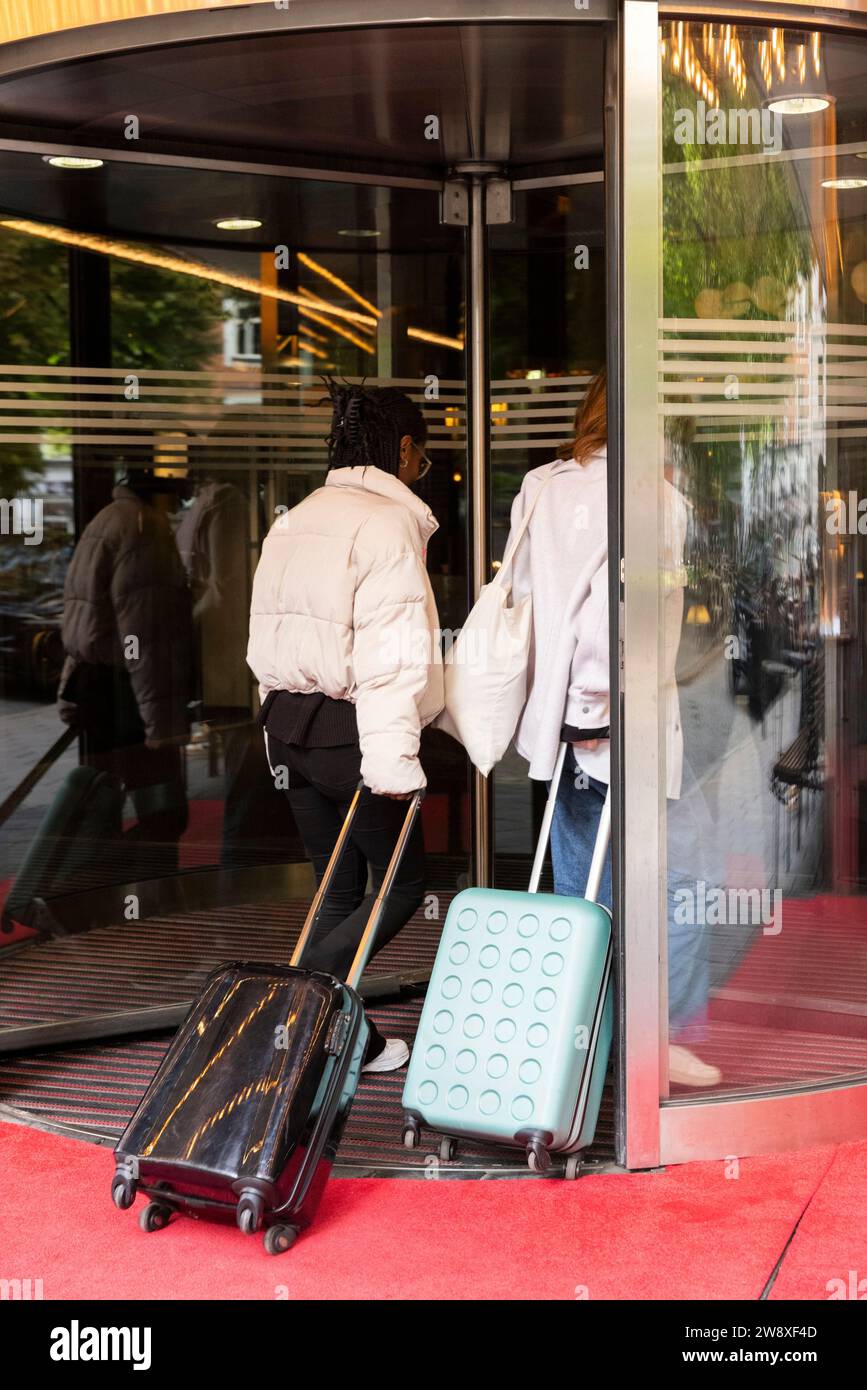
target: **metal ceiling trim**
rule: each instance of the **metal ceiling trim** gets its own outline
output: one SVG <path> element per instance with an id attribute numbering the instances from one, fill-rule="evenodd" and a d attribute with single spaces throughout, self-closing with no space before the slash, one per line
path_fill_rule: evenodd
<path id="1" fill-rule="evenodd" d="M 214 158 L 97 146 L 43 138 L 34 140 L 0 137 L 0 151 L 38 155 L 67 155 L 100 158 L 107 162 L 256 175 L 287 179 L 394 187 L 438 192 L 442 186 L 442 178 L 424 176 L 414 173 L 400 173 L 306 165 L 300 165 Z"/>
<path id="2" fill-rule="evenodd" d="M 278 10 L 273 4 L 255 3 L 224 9 L 198 9 L 131 19 L 117 19 L 73 29 L 62 29 L 0 45 L 0 78 L 49 66 L 144 49 L 266 34 L 364 28 L 393 28 L 422 26 L 557 22 L 562 23 L 600 23 L 617 19 L 618 0 L 588 0 L 589 9 L 566 9 L 562 0 L 409 0 L 403 0 L 398 14 L 392 0 L 296 0 L 288 10 Z"/>

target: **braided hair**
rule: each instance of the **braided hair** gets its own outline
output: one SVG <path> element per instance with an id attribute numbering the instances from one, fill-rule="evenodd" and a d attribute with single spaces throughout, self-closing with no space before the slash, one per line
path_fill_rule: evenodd
<path id="1" fill-rule="evenodd" d="M 393 475 L 398 475 L 400 462 L 400 439 L 408 434 L 421 447 L 427 442 L 427 427 L 420 409 L 402 392 L 394 388 L 366 388 L 364 384 L 337 383 L 333 378 L 325 377 L 324 381 L 333 409 L 330 432 L 326 439 L 330 469 L 358 466 L 373 466 Z"/>

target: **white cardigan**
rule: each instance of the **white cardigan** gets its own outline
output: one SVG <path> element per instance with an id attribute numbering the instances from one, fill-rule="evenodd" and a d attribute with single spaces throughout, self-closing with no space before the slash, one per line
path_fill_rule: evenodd
<path id="1" fill-rule="evenodd" d="M 372 466 L 329 471 L 323 486 L 276 520 L 266 538 L 253 584 L 247 661 L 257 678 L 262 700 L 272 690 L 320 693 L 355 703 L 362 756 L 361 775 L 374 793 L 403 793 L 425 786 L 426 780 L 418 758 L 420 730 L 440 712 L 444 701 L 441 647 L 436 605 L 425 566 L 426 543 L 438 525 L 431 512 L 398 478 Z"/>
<path id="2" fill-rule="evenodd" d="M 530 763 L 529 777 L 547 782 L 552 777 L 563 723 L 590 729 L 610 724 L 610 694 L 607 518 L 608 514 L 607 455 L 603 448 L 580 466 L 574 459 L 553 461 L 528 473 L 512 506 L 510 542 L 534 496 L 539 496 L 528 529 L 515 558 L 512 577 L 515 602 L 531 591 L 533 598 L 533 629 L 528 676 L 528 696 L 514 740 L 518 753 Z M 664 485 L 665 541 L 665 650 L 664 659 L 668 797 L 677 798 L 680 793 L 683 749 L 678 697 L 674 671 L 680 635 L 685 577 L 683 562 L 687 510 L 684 500 L 667 481 Z M 597 749 L 578 752 L 580 766 L 591 776 L 606 783 L 610 777 L 610 746 L 603 741 Z"/>

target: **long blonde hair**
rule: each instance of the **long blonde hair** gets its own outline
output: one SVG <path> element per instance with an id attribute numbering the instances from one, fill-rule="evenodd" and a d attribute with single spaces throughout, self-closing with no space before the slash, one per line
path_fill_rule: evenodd
<path id="1" fill-rule="evenodd" d="M 557 455 L 560 459 L 574 459 L 580 464 L 585 464 L 589 458 L 607 444 L 607 409 L 606 370 L 604 366 L 589 382 L 584 398 L 577 410 L 574 423 L 574 438 L 562 446 Z"/>

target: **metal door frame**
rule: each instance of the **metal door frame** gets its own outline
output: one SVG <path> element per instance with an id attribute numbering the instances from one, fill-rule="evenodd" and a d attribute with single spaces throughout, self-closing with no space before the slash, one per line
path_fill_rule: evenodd
<path id="1" fill-rule="evenodd" d="M 664 930 L 665 809 L 657 702 L 660 666 L 657 575 L 658 467 L 656 396 L 660 258 L 657 0 L 589 0 L 586 10 L 555 0 L 406 0 L 397 16 L 390 0 L 296 0 L 286 12 L 265 3 L 215 10 L 199 9 L 59 31 L 0 47 L 0 76 L 125 50 L 273 32 L 447 24 L 609 22 L 619 19 L 616 39 L 608 44 L 605 83 L 606 176 L 605 229 L 608 276 L 612 669 L 612 689 L 620 688 L 620 700 L 612 703 L 612 781 L 614 789 L 614 882 L 619 942 L 618 1156 L 629 1168 L 802 1146 L 862 1136 L 867 1130 L 867 1084 L 858 1078 L 776 1094 L 664 1103 L 667 1018 L 663 1018 Z M 472 431 L 472 487 L 486 522 L 489 503 L 488 431 L 485 407 L 484 261 L 483 238 L 475 248 L 474 283 L 466 285 L 470 314 L 468 387 L 475 385 L 478 428 Z M 416 168 L 379 173 L 237 161 L 229 167 L 280 177 L 334 179 L 409 187 L 440 186 Z M 487 523 L 471 540 L 474 589 L 488 572 Z M 857 0 L 858 18 L 827 9 L 827 24 L 864 28 L 863 0 Z M 791 24 L 817 23 L 817 10 L 786 5 Z M 523 178 L 515 188 L 599 178 L 583 174 L 542 180 Z M 704 3 L 698 9 L 747 18 L 754 6 L 734 3 L 726 10 Z M 104 157 L 175 162 L 172 158 L 110 149 Z M 2 141 L 4 147 L 46 152 L 40 141 Z"/>
<path id="2" fill-rule="evenodd" d="M 44 35 L 0 47 L 0 76 L 68 64 L 78 59 L 176 43 L 193 43 L 265 32 L 384 27 L 409 28 L 423 24 L 458 25 L 552 22 L 606 24 L 609 71 L 616 44 L 616 0 L 588 0 L 588 7 L 565 12 L 562 0 L 486 0 L 471 6 L 460 0 L 407 0 L 397 18 L 391 0 L 362 4 L 355 0 L 297 0 L 287 12 L 265 4 L 230 10 L 198 10 L 111 22 Z M 468 175 L 465 293 L 467 308 L 467 350 L 464 363 L 467 385 L 467 454 L 470 513 L 468 596 L 472 602 L 491 577 L 490 530 L 490 418 L 488 242 L 484 176 Z M 0 149 L 35 154 L 95 155 L 108 161 L 253 174 L 269 177 L 436 191 L 444 181 L 414 167 L 353 171 L 335 166 L 204 157 L 196 154 L 166 154 L 132 148 L 105 147 L 53 139 L 49 130 L 34 138 L 0 135 Z M 472 803 L 472 861 L 474 880 L 483 885 L 493 878 L 493 807 L 490 781 L 474 771 Z M 599 182 L 607 177 L 603 170 L 520 177 L 510 183 L 514 192 Z M 90 914 L 114 909 L 123 885 L 87 895 Z M 196 875 L 205 894 L 220 881 L 220 870 Z M 606 251 L 610 291 L 616 277 L 617 253 L 613 242 L 610 254 Z M 111 1018 L 82 1020 L 83 1034 L 104 1022 L 110 1028 Z M 2 1051 L 13 1051 L 13 1030 L 5 1030 Z M 606 197 L 606 221 L 615 216 L 616 198 Z M 137 1012 L 138 1025 L 145 1028 L 147 1011 Z"/>
<path id="3" fill-rule="evenodd" d="M 630 268 L 623 280 L 623 445 L 623 606 L 620 611 L 621 705 L 623 716 L 622 828 L 629 851 L 620 873 L 622 961 L 621 1000 L 622 1127 L 618 1157 L 630 1168 L 778 1151 L 861 1138 L 867 1133 L 867 1079 L 863 1076 L 841 1077 L 780 1090 L 667 1100 L 666 889 L 666 815 L 663 737 L 658 705 L 662 666 L 659 576 L 659 500 L 658 331 L 662 270 L 659 15 L 657 0 L 624 0 L 621 19 L 621 120 L 620 204 L 624 221 L 620 263 Z M 816 10 L 799 21 L 817 28 Z"/>

